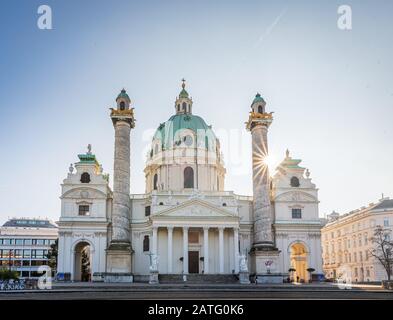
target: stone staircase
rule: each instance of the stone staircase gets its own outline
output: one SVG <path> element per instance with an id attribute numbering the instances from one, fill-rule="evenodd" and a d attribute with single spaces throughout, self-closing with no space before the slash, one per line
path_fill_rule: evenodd
<path id="1" fill-rule="evenodd" d="M 159 274 L 159 282 L 163 284 L 178 283 L 185 283 L 196 284 L 200 283 L 213 284 L 231 284 L 238 283 L 239 279 L 237 275 L 231 274 L 188 274 L 186 283 L 183 279 L 183 275 L 179 274 Z"/>

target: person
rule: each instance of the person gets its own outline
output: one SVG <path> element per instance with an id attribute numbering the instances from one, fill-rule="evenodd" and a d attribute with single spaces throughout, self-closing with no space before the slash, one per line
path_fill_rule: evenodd
<path id="1" fill-rule="evenodd" d="M 297 277 L 297 283 L 299 283 L 299 279 L 300 279 L 298 275 Z"/>

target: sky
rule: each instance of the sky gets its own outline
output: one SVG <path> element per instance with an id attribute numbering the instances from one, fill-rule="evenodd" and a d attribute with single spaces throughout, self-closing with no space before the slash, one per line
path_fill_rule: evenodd
<path id="1" fill-rule="evenodd" d="M 227 173 L 224 189 L 243 195 L 252 195 L 250 135 L 245 126 L 253 97 L 259 91 L 267 103 L 267 111 L 274 111 L 274 120 L 269 129 L 269 154 L 277 163 L 283 159 L 288 148 L 294 158 L 302 159 L 302 166 L 309 168 L 312 180 L 319 190 L 320 216 L 336 211 L 344 213 L 380 199 L 382 193 L 393 198 L 393 58 L 393 1 L 344 1 L 200 1 L 149 1 L 2 0 L 0 23 L 0 224 L 10 217 L 46 217 L 57 221 L 60 215 L 60 185 L 67 174 L 69 165 L 78 161 L 77 155 L 86 151 L 87 144 L 92 144 L 92 151 L 112 178 L 114 131 L 108 112 L 120 90 L 125 87 L 135 108 L 136 126 L 131 133 L 131 193 L 143 193 L 145 188 L 143 169 L 150 136 L 158 126 L 174 113 L 174 100 L 180 91 L 181 78 L 185 78 L 188 91 L 194 100 L 193 113 L 203 117 L 221 139 Z M 338 29 L 338 8 L 343 3 L 352 8 L 352 30 Z M 49 5 L 52 10 L 52 30 L 38 29 L 38 6 Z"/>

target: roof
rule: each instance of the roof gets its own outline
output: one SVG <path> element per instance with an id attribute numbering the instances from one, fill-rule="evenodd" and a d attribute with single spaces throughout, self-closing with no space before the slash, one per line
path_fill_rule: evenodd
<path id="1" fill-rule="evenodd" d="M 260 102 L 265 102 L 264 100 L 259 93 L 257 93 L 254 99 L 252 104 Z"/>
<path id="2" fill-rule="evenodd" d="M 3 224 L 3 227 L 22 227 L 27 228 L 25 227 L 45 228 L 57 228 L 57 226 L 53 223 L 48 220 L 36 219 L 11 219 L 9 220 Z"/>
<path id="3" fill-rule="evenodd" d="M 373 210 L 378 209 L 393 209 L 393 199 L 384 199 L 386 200 L 382 200 L 378 205 L 373 208 Z"/>
<path id="4" fill-rule="evenodd" d="M 96 164 L 97 162 L 95 155 L 91 154 L 79 154 L 78 156 L 80 160 L 80 162 L 85 163 L 92 163 Z"/>
<path id="5" fill-rule="evenodd" d="M 166 123 L 161 123 L 156 132 L 153 139 L 161 140 L 164 148 L 169 148 L 173 147 L 174 141 L 178 136 L 181 130 L 188 129 L 193 131 L 197 136 L 197 140 L 201 133 L 210 140 L 215 141 L 216 137 L 211 129 L 201 117 L 191 114 L 178 114 L 171 116 Z"/>
<path id="6" fill-rule="evenodd" d="M 127 93 L 126 94 L 126 90 L 123 88 L 119 94 L 116 99 L 116 102 L 119 98 L 123 98 L 128 100 L 129 102 L 130 100 L 130 99 Z"/>

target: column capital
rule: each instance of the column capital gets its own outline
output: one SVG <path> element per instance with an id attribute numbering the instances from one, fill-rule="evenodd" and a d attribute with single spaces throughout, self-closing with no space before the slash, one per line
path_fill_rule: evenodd
<path id="1" fill-rule="evenodd" d="M 189 226 L 184 226 L 181 228 L 185 231 L 188 231 L 189 230 Z"/>
<path id="2" fill-rule="evenodd" d="M 206 231 L 208 231 L 210 228 L 210 226 L 203 226 L 203 230 Z"/>
<path id="3" fill-rule="evenodd" d="M 172 226 L 168 226 L 166 227 L 168 231 L 173 232 L 174 227 Z"/>
<path id="4" fill-rule="evenodd" d="M 219 226 L 217 227 L 219 231 L 222 231 L 226 228 L 223 226 Z"/>

